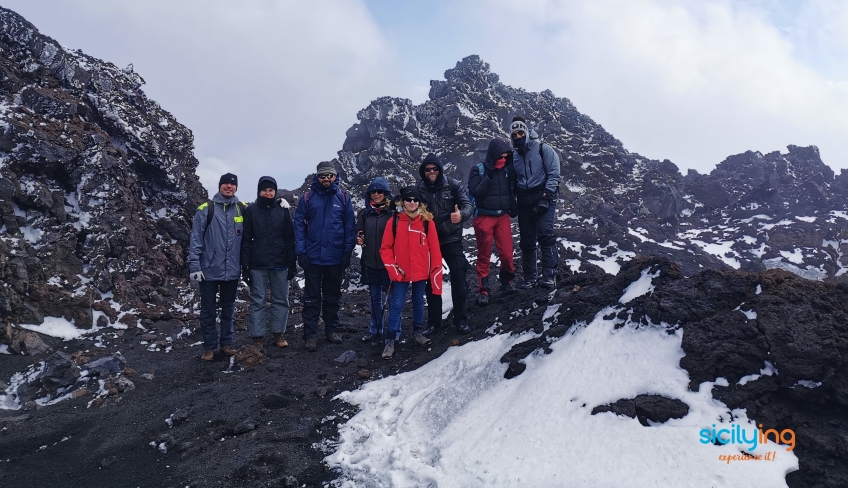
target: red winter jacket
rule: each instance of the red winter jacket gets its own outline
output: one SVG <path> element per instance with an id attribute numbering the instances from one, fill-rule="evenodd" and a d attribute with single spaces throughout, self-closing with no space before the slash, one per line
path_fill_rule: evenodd
<path id="1" fill-rule="evenodd" d="M 437 232 L 433 223 L 428 224 L 428 232 L 425 233 L 423 218 L 419 215 L 411 220 L 405 212 L 400 212 L 398 216 L 398 223 L 395 237 L 393 230 L 393 220 L 389 220 L 384 231 L 380 252 L 382 260 L 392 282 L 415 282 L 429 279 L 434 295 L 442 295 L 442 259 Z"/>

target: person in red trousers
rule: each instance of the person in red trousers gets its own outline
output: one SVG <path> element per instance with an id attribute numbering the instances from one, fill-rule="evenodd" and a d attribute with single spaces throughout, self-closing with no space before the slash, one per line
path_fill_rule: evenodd
<path id="1" fill-rule="evenodd" d="M 515 276 L 512 235 L 510 217 L 516 216 L 516 202 L 512 191 L 515 179 L 515 172 L 512 166 L 512 151 L 508 142 L 494 138 L 490 142 L 485 161 L 472 167 L 469 175 L 468 184 L 469 193 L 474 197 L 477 210 L 477 214 L 473 221 L 478 253 L 476 266 L 479 296 L 477 302 L 481 306 L 489 303 L 490 284 L 489 279 L 492 244 L 493 239 L 500 258 L 500 271 L 499 278 L 502 293 L 515 291 L 512 281 Z"/>

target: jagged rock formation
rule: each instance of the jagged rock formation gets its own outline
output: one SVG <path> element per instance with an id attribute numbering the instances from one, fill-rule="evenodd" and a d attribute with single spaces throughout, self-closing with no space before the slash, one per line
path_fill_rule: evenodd
<path id="1" fill-rule="evenodd" d="M 707 176 L 691 171 L 684 177 L 673 162 L 651 160 L 626 150 L 621 143 L 590 118 L 580 113 L 568 99 L 556 97 L 551 91 L 533 93 L 504 85 L 479 56 L 469 56 L 445 72 L 445 80 L 431 80 L 430 99 L 419 106 L 406 99 L 381 97 L 357 114 L 359 122 L 351 127 L 335 163 L 348 187 L 358 194 L 374 176 L 383 175 L 400 188 L 418 179 L 417 168 L 426 152 L 439 153 L 450 176 L 465 180 L 471 167 L 483 159 L 488 142 L 493 137 L 508 138 L 507 129 L 513 114 L 524 114 L 544 141 L 560 154 L 563 178 L 558 226 L 571 271 L 584 271 L 595 264 L 614 274 L 621 263 L 638 255 L 662 255 L 680 263 L 687 276 L 704 269 L 736 268 L 751 271 L 782 268 L 811 279 L 842 279 L 848 262 L 842 258 L 848 248 L 848 214 L 844 203 L 848 184 L 848 172 L 837 175 L 821 161 L 817 148 L 789 146 L 787 154 L 750 152 L 729 157 Z"/>
<path id="2" fill-rule="evenodd" d="M 206 195 L 196 176 L 192 133 L 141 91 L 144 80 L 129 67 L 124 69 L 65 48 L 10 10 L 0 8 L 0 282 L 0 314 L 14 323 L 40 324 L 45 316 L 63 316 L 82 328 L 90 328 L 98 318 L 102 325 L 119 319 L 132 326 L 139 320 L 170 319 L 172 303 L 180 294 L 173 279 L 186 277 L 184 262 L 193 210 Z"/>

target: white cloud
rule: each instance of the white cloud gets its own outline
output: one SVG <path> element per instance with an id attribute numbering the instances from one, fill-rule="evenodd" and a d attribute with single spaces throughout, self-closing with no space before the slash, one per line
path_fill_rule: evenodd
<path id="1" fill-rule="evenodd" d="M 336 0 L 319 2 L 254 0 L 231 2 L 220 0 L 147 0 L 140 2 L 105 0 L 13 0 L 4 3 L 61 43 L 122 66 L 133 62 L 136 72 L 147 80 L 146 92 L 194 132 L 198 159 L 219 162 L 201 171 L 224 167 L 239 176 L 242 188 L 251 188 L 261 175 L 268 174 L 277 178 L 281 188 L 298 187 L 319 161 L 334 158 L 357 112 L 372 100 L 393 90 L 392 54 L 366 7 L 359 1 Z"/>
<path id="2" fill-rule="evenodd" d="M 748 150 L 775 151 L 789 144 L 820 146 L 824 161 L 834 167 L 848 167 L 848 81 L 830 79 L 796 56 L 796 44 L 764 15 L 762 9 L 723 1 L 697 2 L 693 1 L 637 0 L 626 2 L 603 0 L 593 2 L 529 0 L 519 3 L 503 0 L 495 7 L 476 12 L 484 17 L 474 24 L 485 29 L 499 19 L 512 19 L 507 35 L 490 37 L 480 53 L 506 83 L 534 90 L 550 88 L 558 95 L 570 98 L 577 107 L 619 138 L 627 148 L 653 158 L 669 158 L 681 166 L 707 171 L 728 155 Z M 477 7 L 472 1 L 461 6 L 468 13 Z M 480 36 L 483 32 L 470 32 L 469 38 Z"/>

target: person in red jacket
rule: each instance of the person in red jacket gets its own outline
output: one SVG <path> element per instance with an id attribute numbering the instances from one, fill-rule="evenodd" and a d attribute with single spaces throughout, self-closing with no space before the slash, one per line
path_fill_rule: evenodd
<path id="1" fill-rule="evenodd" d="M 391 280 L 390 303 L 390 310 L 385 348 L 382 354 L 383 359 L 390 359 L 394 353 L 395 341 L 400 338 L 401 328 L 401 316 L 408 289 L 412 288 L 413 320 L 413 336 L 416 342 L 424 347 L 432 341 L 421 333 L 424 328 L 424 301 L 425 287 L 429 282 L 433 293 L 440 296 L 442 292 L 442 257 L 439 242 L 432 215 L 421 200 L 421 195 L 415 187 L 408 187 L 401 190 L 402 210 L 386 225 L 380 250 L 381 257 Z"/>

